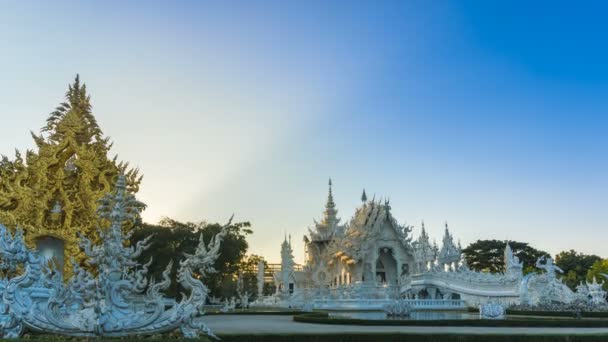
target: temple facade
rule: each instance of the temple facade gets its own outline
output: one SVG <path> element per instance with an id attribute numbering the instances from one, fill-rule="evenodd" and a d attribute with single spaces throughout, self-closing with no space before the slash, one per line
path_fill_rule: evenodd
<path id="1" fill-rule="evenodd" d="M 361 198 L 361 204 L 347 223 L 342 224 L 334 200 L 331 179 L 326 203 L 321 219 L 316 221 L 304 238 L 305 260 L 303 269 L 295 272 L 290 242 L 285 241 L 282 247 L 283 269 L 275 275 L 276 287 L 293 294 L 292 299 L 308 300 L 303 297 L 348 299 L 353 298 L 383 298 L 390 296 L 413 299 L 446 300 L 460 301 L 460 305 L 477 305 L 490 299 L 507 303 L 519 303 L 523 275 L 522 265 L 508 246 L 505 252 L 505 270 L 500 275 L 471 271 L 461 253 L 460 243 L 456 243 L 446 222 L 440 246 L 431 241 L 423 221 L 417 239 L 412 236 L 413 227 L 399 222 L 393 217 L 389 200 L 368 199 L 364 189 Z"/>
<path id="2" fill-rule="evenodd" d="M 569 289 L 556 274 L 561 272 L 550 257 L 544 256 L 538 259 L 535 265 L 538 271 L 523 275 L 523 264 L 507 243 L 504 252 L 504 269 L 499 273 L 480 272 L 469 269 L 461 247 L 455 240 L 446 222 L 440 246 L 431 240 L 423 221 L 417 239 L 412 236 L 413 226 L 398 223 L 392 214 L 389 201 L 368 199 L 364 189 L 361 198 L 361 204 L 347 223 L 341 223 L 333 196 L 332 184 L 330 179 L 328 196 L 321 219 L 316 221 L 304 238 L 305 262 L 302 268 L 296 269 L 293 259 L 291 239 L 285 238 L 281 250 L 282 261 L 281 268 L 273 276 L 278 289 L 275 295 L 258 299 L 256 306 L 274 306 L 305 309 L 383 311 L 390 313 L 393 307 L 405 305 L 410 310 L 462 310 L 468 307 L 479 307 L 491 311 L 513 306 L 531 310 L 555 309 L 556 305 L 566 311 L 581 307 L 591 311 L 601 308 L 606 308 L 605 293 L 598 282 L 580 284 L 576 292 Z"/>
<path id="3" fill-rule="evenodd" d="M 411 242 L 411 227 L 399 224 L 391 214 L 391 208 L 388 201 L 368 200 L 364 190 L 362 197 L 362 205 L 356 210 L 354 215 L 346 225 L 342 225 L 337 215 L 336 205 L 334 202 L 330 179 L 329 186 L 329 192 L 322 219 L 314 222 L 314 227 L 309 229 L 309 234 L 304 237 L 305 251 L 305 264 L 304 271 L 307 275 L 308 285 L 315 287 L 329 287 L 350 284 L 357 282 L 372 282 L 378 284 L 399 285 L 401 277 L 409 274 L 415 266 L 415 251 Z"/>

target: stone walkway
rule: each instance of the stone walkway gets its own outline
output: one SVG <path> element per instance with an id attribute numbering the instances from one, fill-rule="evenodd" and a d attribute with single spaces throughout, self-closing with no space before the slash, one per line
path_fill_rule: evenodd
<path id="1" fill-rule="evenodd" d="M 346 325 L 318 324 L 294 322 L 292 316 L 278 315 L 211 315 L 205 317 L 205 321 L 215 334 L 221 335 L 236 334 L 286 334 L 290 333 L 301 334 L 334 334 L 347 332 L 352 333 L 401 333 L 424 334 L 479 334 L 483 335 L 498 334 L 560 334 L 573 335 L 596 334 L 608 334 L 608 328 L 539 328 L 485 327 L 427 327 L 399 326 L 366 326 Z"/>

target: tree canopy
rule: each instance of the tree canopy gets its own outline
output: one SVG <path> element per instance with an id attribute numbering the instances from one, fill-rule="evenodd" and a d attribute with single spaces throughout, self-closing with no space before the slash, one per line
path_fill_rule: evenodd
<path id="1" fill-rule="evenodd" d="M 505 267 L 504 260 L 504 251 L 508 243 L 516 256 L 523 262 L 524 268 L 524 272 L 527 273 L 535 269 L 535 265 L 536 261 L 539 257 L 544 255 L 549 256 L 547 252 L 538 250 L 528 245 L 528 243 L 513 241 L 487 240 L 478 240 L 472 243 L 462 251 L 470 269 L 477 271 L 481 271 L 495 273 L 503 272 Z"/>
<path id="2" fill-rule="evenodd" d="M 141 255 L 140 262 L 145 264 L 152 256 L 155 260 L 150 267 L 150 273 L 155 279 L 160 279 L 162 273 L 169 261 L 173 260 L 174 265 L 179 265 L 179 261 L 183 258 L 184 253 L 194 253 L 201 233 L 206 244 L 220 231 L 223 225 L 218 223 L 196 222 L 182 222 L 169 218 L 164 218 L 157 224 L 144 224 L 135 229 L 131 239 L 131 243 L 141 240 L 147 236 L 155 234 L 151 241 L 153 245 Z M 241 222 L 231 224 L 221 246 L 221 252 L 214 266 L 216 273 L 208 275 L 204 282 L 209 289 L 211 296 L 222 297 L 229 297 L 235 295 L 236 288 L 235 284 L 237 275 L 241 268 L 248 246 L 246 236 L 252 233 L 249 222 Z M 179 292 L 178 284 L 173 283 L 167 292 L 168 296 L 175 297 Z M 172 277 L 176 276 L 177 266 L 172 269 Z"/>
<path id="3" fill-rule="evenodd" d="M 588 271 L 596 262 L 602 259 L 596 255 L 586 255 L 582 253 L 579 253 L 573 250 L 563 251 L 556 255 L 555 264 L 565 272 L 560 276 L 564 283 L 572 289 L 575 289 L 578 284 L 586 279 Z"/>
<path id="4" fill-rule="evenodd" d="M 593 281 L 593 278 L 596 278 L 598 282 L 604 281 L 603 288 L 608 291 L 608 280 L 601 274 L 608 274 L 608 259 L 602 259 L 604 260 L 599 260 L 594 263 L 589 270 L 587 274 L 587 279 L 589 282 Z"/>

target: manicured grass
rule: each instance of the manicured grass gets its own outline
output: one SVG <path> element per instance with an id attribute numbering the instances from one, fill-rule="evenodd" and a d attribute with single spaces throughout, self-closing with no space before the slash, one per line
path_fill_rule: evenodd
<path id="1" fill-rule="evenodd" d="M 586 327 L 608 327 L 608 319 L 583 319 L 579 320 L 573 319 L 564 319 L 536 318 L 520 318 L 500 320 L 487 320 L 475 319 L 453 320 L 370 320 L 330 317 L 325 313 L 308 313 L 310 314 L 294 315 L 293 321 L 308 323 L 335 324 L 357 325 L 378 326 L 452 326 L 485 327 L 577 327 L 581 328 Z"/>

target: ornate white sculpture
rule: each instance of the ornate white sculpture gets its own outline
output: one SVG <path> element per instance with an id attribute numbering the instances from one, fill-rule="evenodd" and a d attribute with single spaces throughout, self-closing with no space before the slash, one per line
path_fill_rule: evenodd
<path id="1" fill-rule="evenodd" d="M 169 276 L 173 264 L 169 263 L 160 282 L 149 281 L 146 277 L 150 262 L 141 266 L 136 260 L 149 245 L 150 236 L 134 246 L 126 247 L 126 242 L 129 236 L 122 233 L 122 225 L 128 222 L 135 222 L 142 204 L 126 191 L 125 177 L 120 176 L 114 192 L 104 197 L 98 210 L 99 217 L 112 223 L 107 230 L 99 229 L 102 244 L 94 246 L 88 238 L 81 236 L 81 245 L 87 255 L 89 264 L 97 268 L 96 276 L 75 263 L 73 276 L 65 285 L 58 274 L 44 265 L 36 251 L 25 248 L 19 229 L 13 238 L 3 227 L 0 233 L 0 252 L 7 269 L 14 270 L 19 263 L 25 266 L 23 274 L 2 281 L 2 304 L 4 309 L 0 318 L 0 327 L 4 337 L 19 337 L 25 329 L 37 332 L 73 336 L 117 336 L 154 334 L 179 329 L 185 337 L 192 338 L 202 334 L 215 337 L 202 321 L 203 309 L 207 295 L 207 288 L 199 279 L 215 271 L 212 266 L 218 256 L 221 242 L 227 230 L 225 226 L 206 247 L 201 235 L 197 251 L 180 262 L 177 279 L 181 286 L 190 293 L 179 302 L 163 297 L 162 293 L 171 283 Z M 192 274 L 196 271 L 198 276 Z"/>
<path id="2" fill-rule="evenodd" d="M 291 245 L 291 235 L 288 242 L 286 235 L 284 241 L 281 246 L 281 271 L 274 274 L 274 279 L 276 287 L 277 294 L 283 297 L 287 297 L 290 293 L 289 285 L 290 283 L 294 284 L 290 280 L 294 278 L 294 267 L 295 263 L 293 255 L 293 251 Z"/>
<path id="3" fill-rule="evenodd" d="M 395 288 L 399 295 L 408 299 L 419 298 L 413 305 L 424 305 L 423 300 L 433 301 L 432 307 L 440 306 L 458 308 L 467 304 L 473 307 L 490 299 L 496 299 L 502 303 L 510 303 L 519 301 L 519 288 L 522 277 L 522 265 L 509 246 L 505 251 L 505 271 L 501 275 L 470 271 L 461 254 L 461 250 L 446 226 L 441 248 L 431 241 L 423 222 L 420 236 L 414 242 L 411 235 L 412 226 L 399 224 L 392 214 L 390 202 L 367 198 L 365 191 L 361 197 L 362 203 L 346 226 L 338 226 L 337 212 L 330 183 L 330 189 L 322 220 L 309 229 L 309 235 L 304 237 L 306 262 L 302 270 L 295 270 L 287 263 L 280 272 L 274 274 L 276 284 L 289 284 L 285 277 L 289 273 L 289 282 L 294 282 L 295 294 L 277 301 L 282 305 L 294 306 L 302 292 L 307 293 L 313 298 L 313 304 L 327 308 L 331 308 L 330 300 L 346 308 L 378 306 L 381 310 L 389 301 L 385 287 Z M 367 304 L 356 304 L 354 299 L 360 299 Z M 284 291 L 287 285 L 278 287 Z M 308 302 L 300 302 L 298 306 L 302 306 Z M 287 249 L 282 245 L 282 252 Z"/>
<path id="4" fill-rule="evenodd" d="M 249 300 L 250 294 L 246 291 L 243 277 L 241 273 L 238 274 L 237 283 L 237 293 L 241 307 L 242 308 L 247 308 L 249 305 Z"/>
<path id="5" fill-rule="evenodd" d="M 446 224 L 440 248 L 430 239 L 423 222 L 420 236 L 414 242 L 411 235 L 412 226 L 398 223 L 393 216 L 389 202 L 368 198 L 364 190 L 361 197 L 362 203 L 345 226 L 340 225 L 330 182 L 330 187 L 322 219 L 313 226 L 304 238 L 306 262 L 301 271 L 294 267 L 290 244 L 286 239 L 282 246 L 282 270 L 273 275 L 278 288 L 277 296 L 264 301 L 281 306 L 301 307 L 305 305 L 328 309 L 351 309 L 376 307 L 380 309 L 391 301 L 387 288 L 395 288 L 400 297 L 406 297 L 414 307 L 418 305 L 436 308 L 440 306 L 458 309 L 464 306 L 476 306 L 490 302 L 502 305 L 572 302 L 576 296 L 555 274 L 560 271 L 551 258 L 541 258 L 536 265 L 547 272 L 523 276 L 523 264 L 508 243 L 504 251 L 505 268 L 502 273 L 477 272 L 470 269 L 462 255 L 460 245 L 456 243 Z M 294 282 L 294 293 L 290 295 L 287 287 Z"/>
<path id="6" fill-rule="evenodd" d="M 423 273 L 429 271 L 429 265 L 435 261 L 436 257 L 436 252 L 430 242 L 429 237 L 425 229 L 424 222 L 422 220 L 421 227 L 421 232 L 419 238 L 415 241 L 412 244 L 414 251 L 414 256 L 416 261 L 415 266 L 415 272 Z"/>
<path id="7" fill-rule="evenodd" d="M 591 304 L 596 305 L 606 305 L 606 291 L 602 289 L 604 282 L 598 283 L 596 278 L 594 277 L 592 283 L 587 282 L 587 292 L 589 295 Z"/>
<path id="8" fill-rule="evenodd" d="M 233 312 L 235 310 L 236 306 L 236 301 L 235 297 L 231 297 L 230 301 L 227 297 L 224 301 L 224 304 L 222 308 L 219 310 L 223 313 Z"/>
<path id="9" fill-rule="evenodd" d="M 556 265 L 554 263 L 552 258 L 551 257 L 541 256 L 537 261 L 535 265 L 536 267 L 540 269 L 544 269 L 546 271 L 546 275 L 548 279 L 552 279 L 556 278 L 556 272 L 563 273 L 563 270 Z"/>
<path id="10" fill-rule="evenodd" d="M 396 299 L 385 305 L 384 310 L 388 316 L 399 316 L 403 317 L 405 316 L 409 316 L 413 310 L 411 306 L 407 300 L 400 299 Z"/>
<path id="11" fill-rule="evenodd" d="M 541 310 L 550 306 L 570 304 L 583 294 L 576 294 L 569 288 L 556 276 L 556 272 L 564 273 L 558 266 L 553 263 L 553 259 L 549 257 L 543 256 L 536 261 L 536 267 L 546 271 L 541 274 L 531 273 L 522 278 L 520 286 L 520 304 L 529 307 L 534 307 Z"/>
<path id="12" fill-rule="evenodd" d="M 505 274 L 513 275 L 519 277 L 521 277 L 523 273 L 523 262 L 520 262 L 519 258 L 513 252 L 508 242 L 504 252 Z"/>
<path id="13" fill-rule="evenodd" d="M 453 238 L 448 229 L 448 225 L 446 222 L 445 226 L 445 230 L 442 247 L 437 258 L 438 264 L 442 267 L 448 266 L 448 270 L 453 270 L 453 265 L 458 263 L 461 258 L 461 252 L 459 248 L 454 244 Z"/>
<path id="14" fill-rule="evenodd" d="M 483 304 L 479 306 L 479 313 L 481 319 L 505 319 L 506 308 L 502 304 L 490 301 L 490 302 Z"/>

